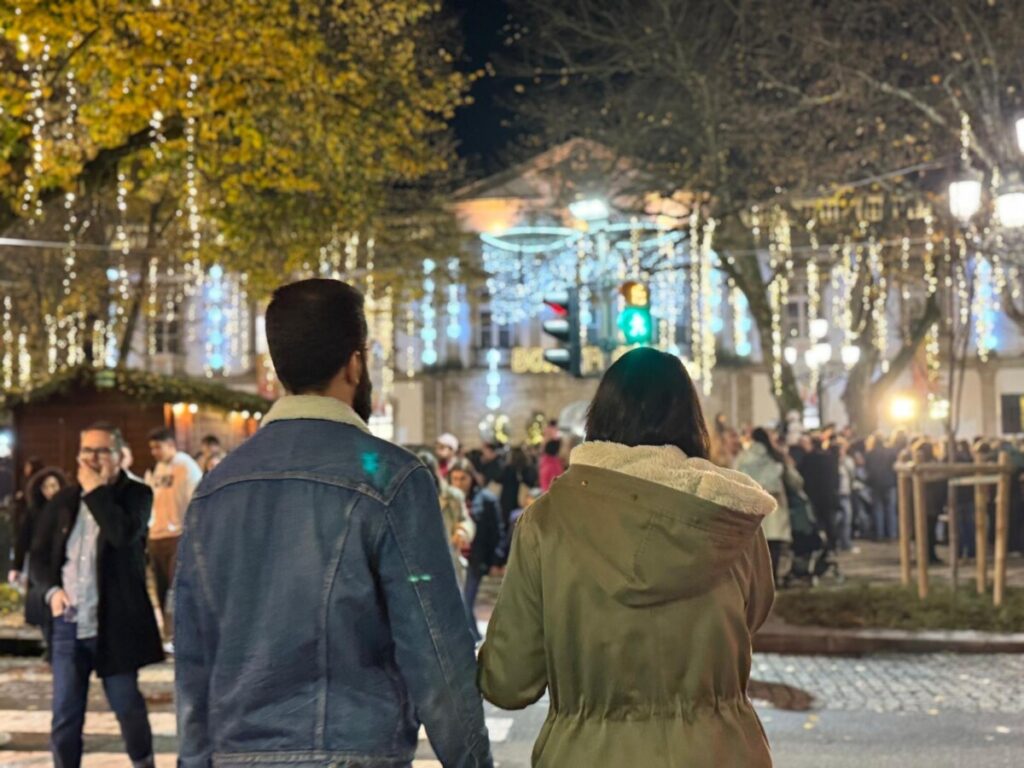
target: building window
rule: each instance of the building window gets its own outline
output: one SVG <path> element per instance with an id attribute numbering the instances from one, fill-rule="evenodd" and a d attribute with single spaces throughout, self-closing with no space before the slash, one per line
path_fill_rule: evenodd
<path id="1" fill-rule="evenodd" d="M 516 339 L 515 326 L 510 324 L 498 325 L 494 322 L 493 316 L 489 310 L 481 310 L 478 326 L 479 331 L 478 348 L 483 349 L 497 348 L 502 349 L 511 349 L 515 344 Z"/>
<path id="2" fill-rule="evenodd" d="M 154 351 L 158 354 L 180 354 L 181 350 L 180 327 L 178 319 L 156 318 L 154 322 Z"/>

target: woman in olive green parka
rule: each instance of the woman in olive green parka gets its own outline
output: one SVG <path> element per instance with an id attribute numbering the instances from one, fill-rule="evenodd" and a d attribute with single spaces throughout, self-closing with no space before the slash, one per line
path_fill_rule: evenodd
<path id="1" fill-rule="evenodd" d="M 505 710 L 526 707 L 550 691 L 550 712 L 533 750 L 533 765 L 545 768 L 603 767 L 760 768 L 772 765 L 767 739 L 746 691 L 751 665 L 751 637 L 769 614 L 775 592 L 762 520 L 775 509 L 775 501 L 747 476 L 707 462 L 707 432 L 694 387 L 678 358 L 647 348 L 623 355 L 606 373 L 587 417 L 588 441 L 572 452 L 569 471 L 519 521 L 504 583 L 480 656 L 479 681 L 484 697 Z"/>

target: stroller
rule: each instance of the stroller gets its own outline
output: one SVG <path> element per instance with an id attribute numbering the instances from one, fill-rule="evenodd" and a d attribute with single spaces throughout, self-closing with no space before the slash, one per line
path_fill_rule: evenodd
<path id="1" fill-rule="evenodd" d="M 792 542 L 791 567 L 783 579 L 783 587 L 790 587 L 794 581 L 802 581 L 812 586 L 817 586 L 821 577 L 831 572 L 838 582 L 844 581 L 838 563 L 828 549 L 826 536 L 819 523 L 809 499 L 802 491 L 794 491 L 787 488 L 787 499 L 789 506 L 793 541 Z"/>

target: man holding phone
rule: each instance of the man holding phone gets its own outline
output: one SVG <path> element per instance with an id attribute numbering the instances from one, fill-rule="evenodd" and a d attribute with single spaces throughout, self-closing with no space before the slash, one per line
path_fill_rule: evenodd
<path id="1" fill-rule="evenodd" d="M 58 494 L 44 508 L 32 546 L 31 565 L 33 585 L 28 598 L 48 621 L 44 629 L 48 636 L 53 672 L 53 712 L 51 746 L 56 768 L 76 768 L 81 764 L 84 724 L 90 676 L 94 670 L 102 680 L 107 699 L 116 716 L 133 766 L 143 768 L 154 765 L 152 737 L 145 700 L 138 688 L 137 669 L 163 660 L 160 637 L 145 581 L 145 542 L 153 495 L 150 488 L 126 474 L 120 467 L 123 439 L 114 426 L 100 422 L 82 431 L 76 483 Z"/>

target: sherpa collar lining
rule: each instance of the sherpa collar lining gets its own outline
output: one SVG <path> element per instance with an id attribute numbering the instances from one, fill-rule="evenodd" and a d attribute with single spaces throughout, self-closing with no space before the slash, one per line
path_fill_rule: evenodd
<path id="1" fill-rule="evenodd" d="M 367 425 L 349 405 L 331 397 L 315 395 L 288 395 L 280 398 L 274 403 L 262 422 L 263 427 L 275 421 L 306 419 L 318 419 L 351 425 L 369 434 L 370 430 Z"/>
<path id="2" fill-rule="evenodd" d="M 763 517 L 773 512 L 777 505 L 776 500 L 744 473 L 719 467 L 704 459 L 688 458 L 683 451 L 674 446 L 629 446 L 605 441 L 590 441 L 579 446 L 571 452 L 570 464 L 602 468 L 625 474 L 695 496 L 720 506 L 757 517 Z"/>

